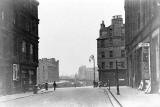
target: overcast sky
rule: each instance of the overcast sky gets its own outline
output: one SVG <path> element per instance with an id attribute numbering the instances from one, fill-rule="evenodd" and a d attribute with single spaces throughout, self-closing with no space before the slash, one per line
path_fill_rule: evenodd
<path id="1" fill-rule="evenodd" d="M 40 2 L 39 9 L 39 20 L 40 18 L 39 31 L 40 42 L 39 45 L 39 58 L 55 58 L 60 61 L 60 66 L 59 64 L 60 71 L 60 75 L 68 75 L 75 74 L 78 70 L 79 66 L 84 65 L 91 67 L 93 64 L 89 62 L 89 57 L 91 54 L 95 55 L 96 59 L 97 51 L 97 43 L 96 39 L 99 37 L 99 33 L 100 25 L 103 19 L 105 22 L 106 26 L 109 26 L 111 23 L 112 16 L 117 15 L 122 15 L 124 19 L 124 0 L 37 0 Z"/>

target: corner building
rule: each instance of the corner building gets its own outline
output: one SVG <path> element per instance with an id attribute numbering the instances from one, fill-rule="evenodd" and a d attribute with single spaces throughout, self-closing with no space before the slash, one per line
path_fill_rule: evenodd
<path id="1" fill-rule="evenodd" d="M 43 58 L 41 59 L 39 59 L 39 65 L 37 71 L 37 84 L 41 84 L 46 83 L 46 82 L 51 83 L 55 81 L 59 81 L 59 60 L 55 60 L 55 58 L 49 58 L 51 59 Z"/>
<path id="2" fill-rule="evenodd" d="M 158 92 L 160 88 L 160 54 L 159 50 L 160 44 L 160 16 L 160 1 L 158 0 L 125 0 L 125 22 L 126 22 L 125 26 L 126 46 L 128 63 L 129 81 L 129 85 L 133 87 L 138 88 L 140 84 L 140 82 L 143 82 L 143 89 L 148 89 L 145 87 L 150 87 L 150 91 L 148 92 L 154 93 Z"/>
<path id="3" fill-rule="evenodd" d="M 38 39 L 39 41 L 38 32 L 38 26 L 39 22 L 38 15 L 38 7 L 39 3 L 35 0 L 1 0 L 0 3 L 0 94 L 10 94 L 24 91 L 31 90 L 34 84 L 35 86 L 36 82 L 36 73 L 38 65 Z"/>
<path id="4" fill-rule="evenodd" d="M 126 85 L 127 83 L 127 63 L 125 51 L 125 31 L 122 16 L 120 15 L 115 15 L 117 16 L 113 16 L 112 20 L 112 24 L 110 26 L 106 27 L 105 26 L 104 21 L 102 21 L 99 38 L 97 40 L 97 56 L 99 76 L 99 80 L 103 82 L 107 82 L 108 80 L 110 81 L 110 85 L 116 85 L 116 70 L 118 70 L 119 77 L 119 81 L 120 85 Z M 118 63 L 117 69 L 116 68 L 116 60 Z"/>

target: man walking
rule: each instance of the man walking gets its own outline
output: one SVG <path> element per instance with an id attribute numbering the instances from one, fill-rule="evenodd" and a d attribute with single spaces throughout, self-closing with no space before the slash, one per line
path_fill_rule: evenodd
<path id="1" fill-rule="evenodd" d="M 45 85 L 45 89 L 48 90 L 48 83 L 46 81 Z"/>
<path id="2" fill-rule="evenodd" d="M 57 86 L 55 81 L 54 80 L 53 86 L 54 88 L 54 92 L 56 88 L 56 86 Z"/>

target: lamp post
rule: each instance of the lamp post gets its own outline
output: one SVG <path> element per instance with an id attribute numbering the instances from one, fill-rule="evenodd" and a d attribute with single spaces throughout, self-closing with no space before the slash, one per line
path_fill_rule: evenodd
<path id="1" fill-rule="evenodd" d="M 93 85 L 95 88 L 95 60 L 94 55 L 91 55 L 89 58 L 89 62 L 93 61 L 93 63 L 94 75 Z"/>
<path id="2" fill-rule="evenodd" d="M 120 95 L 119 88 L 119 82 L 118 69 L 118 63 L 119 63 L 121 62 L 117 62 L 117 59 L 116 61 L 116 79 L 117 91 L 117 95 Z"/>

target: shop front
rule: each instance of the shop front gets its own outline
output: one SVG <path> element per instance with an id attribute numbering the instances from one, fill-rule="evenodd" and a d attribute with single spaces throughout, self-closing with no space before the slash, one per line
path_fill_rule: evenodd
<path id="1" fill-rule="evenodd" d="M 22 67 L 21 72 L 21 87 L 22 91 L 25 91 L 23 92 L 28 91 L 34 90 L 33 89 L 33 87 L 36 83 L 36 69 L 27 69 Z"/>
<path id="2" fill-rule="evenodd" d="M 160 62 L 159 58 L 160 60 L 159 50 L 160 46 L 159 41 L 159 35 L 160 37 L 159 32 L 159 28 L 158 28 L 152 33 L 151 40 L 151 52 L 150 50 L 151 54 L 151 92 L 153 93 L 157 93 L 159 91 L 160 79 L 160 70 L 159 72 L 160 68 L 159 70 L 160 63 L 159 60 Z"/>

